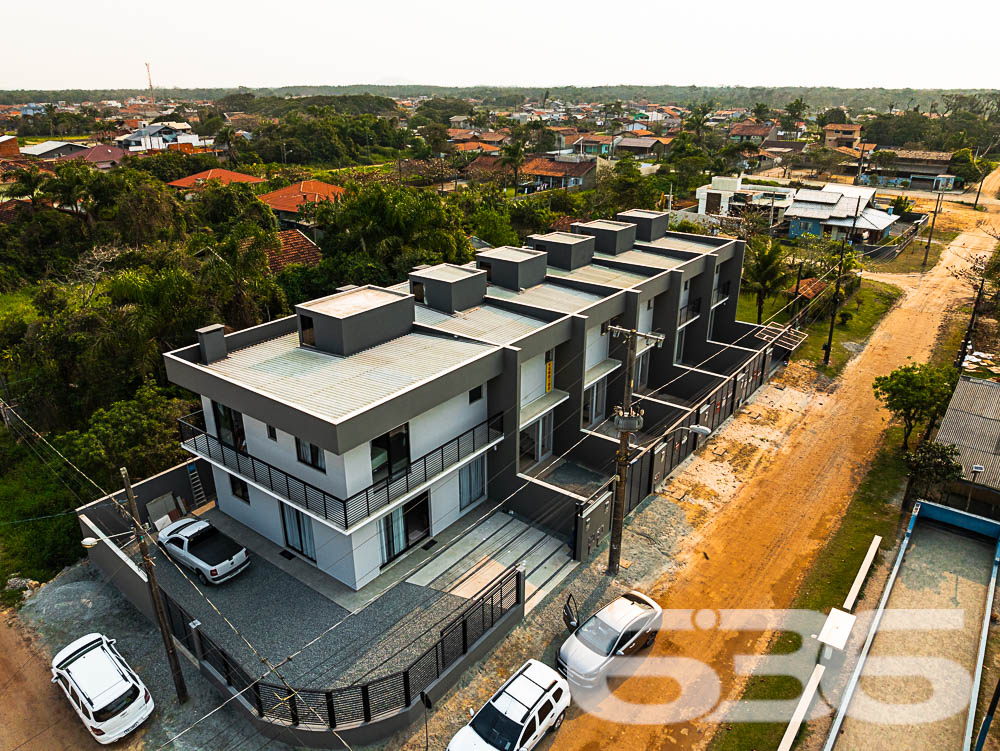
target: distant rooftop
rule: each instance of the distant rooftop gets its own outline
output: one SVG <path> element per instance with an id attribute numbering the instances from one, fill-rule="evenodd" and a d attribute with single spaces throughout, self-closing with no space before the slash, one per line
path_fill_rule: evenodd
<path id="1" fill-rule="evenodd" d="M 477 307 L 451 314 L 442 312 L 424 305 L 416 305 L 415 318 L 417 323 L 434 327 L 444 332 L 476 339 L 499 345 L 504 345 L 521 338 L 546 325 L 546 321 L 485 303 Z"/>
<path id="2" fill-rule="evenodd" d="M 708 253 L 719 247 L 719 238 L 705 236 L 704 239 L 699 239 L 699 236 L 695 235 L 686 237 L 680 237 L 670 235 L 652 240 L 647 244 L 666 249 L 693 251 L 701 253 Z"/>
<path id="3" fill-rule="evenodd" d="M 641 265 L 648 267 L 667 270 L 678 267 L 686 263 L 688 259 L 677 258 L 660 254 L 633 249 L 616 255 L 609 255 L 599 253 L 595 254 L 595 260 L 610 260 Z"/>
<path id="4" fill-rule="evenodd" d="M 336 318 L 343 318 L 393 302 L 397 301 L 405 295 L 387 290 L 382 288 L 367 286 L 339 293 L 300 304 L 299 308 L 312 311 Z"/>
<path id="5" fill-rule="evenodd" d="M 625 271 L 599 264 L 589 264 L 571 271 L 552 267 L 546 271 L 549 276 L 625 289 L 630 288 L 647 279 L 649 276 L 634 272 Z M 621 256 L 613 256 L 617 258 Z"/>
<path id="6" fill-rule="evenodd" d="M 576 243 L 588 241 L 592 241 L 591 236 L 586 235 L 560 231 L 555 231 L 540 235 L 532 236 L 538 239 L 564 243 Z"/>
<path id="7" fill-rule="evenodd" d="M 580 226 L 588 227 L 597 229 L 614 230 L 619 230 L 623 228 L 633 226 L 632 223 L 626 222 L 622 222 L 611 220 L 605 220 L 601 219 L 583 223 Z"/>
<path id="8" fill-rule="evenodd" d="M 443 263 L 437 265 L 424 268 L 415 268 L 412 273 L 420 277 L 448 282 L 464 279 L 470 276 L 485 273 L 473 267 L 461 266 L 451 264 Z"/>

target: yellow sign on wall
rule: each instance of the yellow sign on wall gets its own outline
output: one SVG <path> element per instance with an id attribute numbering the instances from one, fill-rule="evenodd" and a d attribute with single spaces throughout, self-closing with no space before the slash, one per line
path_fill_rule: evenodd
<path id="1" fill-rule="evenodd" d="M 553 367 L 554 363 L 550 360 L 545 363 L 545 392 L 548 393 L 553 389 Z"/>

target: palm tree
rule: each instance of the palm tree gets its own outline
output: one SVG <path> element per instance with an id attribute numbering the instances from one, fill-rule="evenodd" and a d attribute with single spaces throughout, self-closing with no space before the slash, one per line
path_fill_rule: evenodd
<path id="1" fill-rule="evenodd" d="M 500 160 L 500 164 L 504 167 L 508 167 L 513 170 L 514 184 L 514 190 L 516 195 L 518 183 L 519 171 L 526 161 L 526 153 L 524 141 L 520 140 L 514 140 L 504 146 Z"/>
<path id="2" fill-rule="evenodd" d="M 707 122 L 713 111 L 713 104 L 706 102 L 693 106 L 688 116 L 684 122 L 684 126 L 694 134 L 695 141 L 700 144 L 707 126 Z"/>
<path id="3" fill-rule="evenodd" d="M 747 244 L 743 268 L 742 289 L 756 296 L 757 324 L 762 323 L 765 300 L 777 294 L 788 285 L 792 276 L 786 261 L 787 251 L 776 239 L 769 237 L 759 237 Z"/>
<path id="4" fill-rule="evenodd" d="M 269 274 L 268 269 L 267 248 L 279 243 L 276 233 L 267 231 L 252 222 L 243 222 L 213 248 L 209 247 L 209 253 L 203 277 L 216 297 L 216 306 L 226 322 L 237 330 L 255 325 L 268 318 L 284 306 L 284 301 L 279 288 Z"/>
<path id="5" fill-rule="evenodd" d="M 241 138 L 232 127 L 227 125 L 222 127 L 215 135 L 215 145 L 224 147 L 227 153 L 228 159 L 231 165 L 236 165 L 236 146 L 239 138 Z"/>
<path id="6" fill-rule="evenodd" d="M 768 119 L 771 111 L 769 106 L 763 102 L 758 102 L 753 105 L 751 113 L 755 120 L 761 122 Z"/>
<path id="7" fill-rule="evenodd" d="M 47 179 L 48 178 L 35 167 L 33 166 L 27 169 L 20 169 L 13 172 L 15 180 L 7 186 L 7 195 L 14 198 L 30 198 L 32 212 L 37 208 L 40 192 Z"/>

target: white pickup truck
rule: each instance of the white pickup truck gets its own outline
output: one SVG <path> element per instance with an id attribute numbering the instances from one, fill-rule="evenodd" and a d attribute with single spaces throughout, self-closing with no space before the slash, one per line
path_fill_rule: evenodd
<path id="1" fill-rule="evenodd" d="M 176 521 L 159 532 L 158 540 L 170 556 L 179 563 L 193 569 L 201 582 L 217 584 L 232 578 L 247 568 L 250 562 L 247 550 L 220 532 L 208 522 L 198 519 L 187 518 Z"/>

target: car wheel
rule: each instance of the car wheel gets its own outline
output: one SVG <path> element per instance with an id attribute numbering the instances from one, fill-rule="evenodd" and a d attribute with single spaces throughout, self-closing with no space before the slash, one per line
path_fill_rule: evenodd
<path id="1" fill-rule="evenodd" d="M 643 648 L 650 648 L 655 641 L 656 635 L 656 631 L 650 631 L 647 637 Z"/>
<path id="2" fill-rule="evenodd" d="M 196 570 L 197 577 L 201 584 L 206 586 L 210 583 L 208 579 L 205 575 L 201 570 Z"/>
<path id="3" fill-rule="evenodd" d="M 550 729 L 552 731 L 557 731 L 561 726 L 565 718 L 565 711 L 561 712 L 552 725 Z"/>

